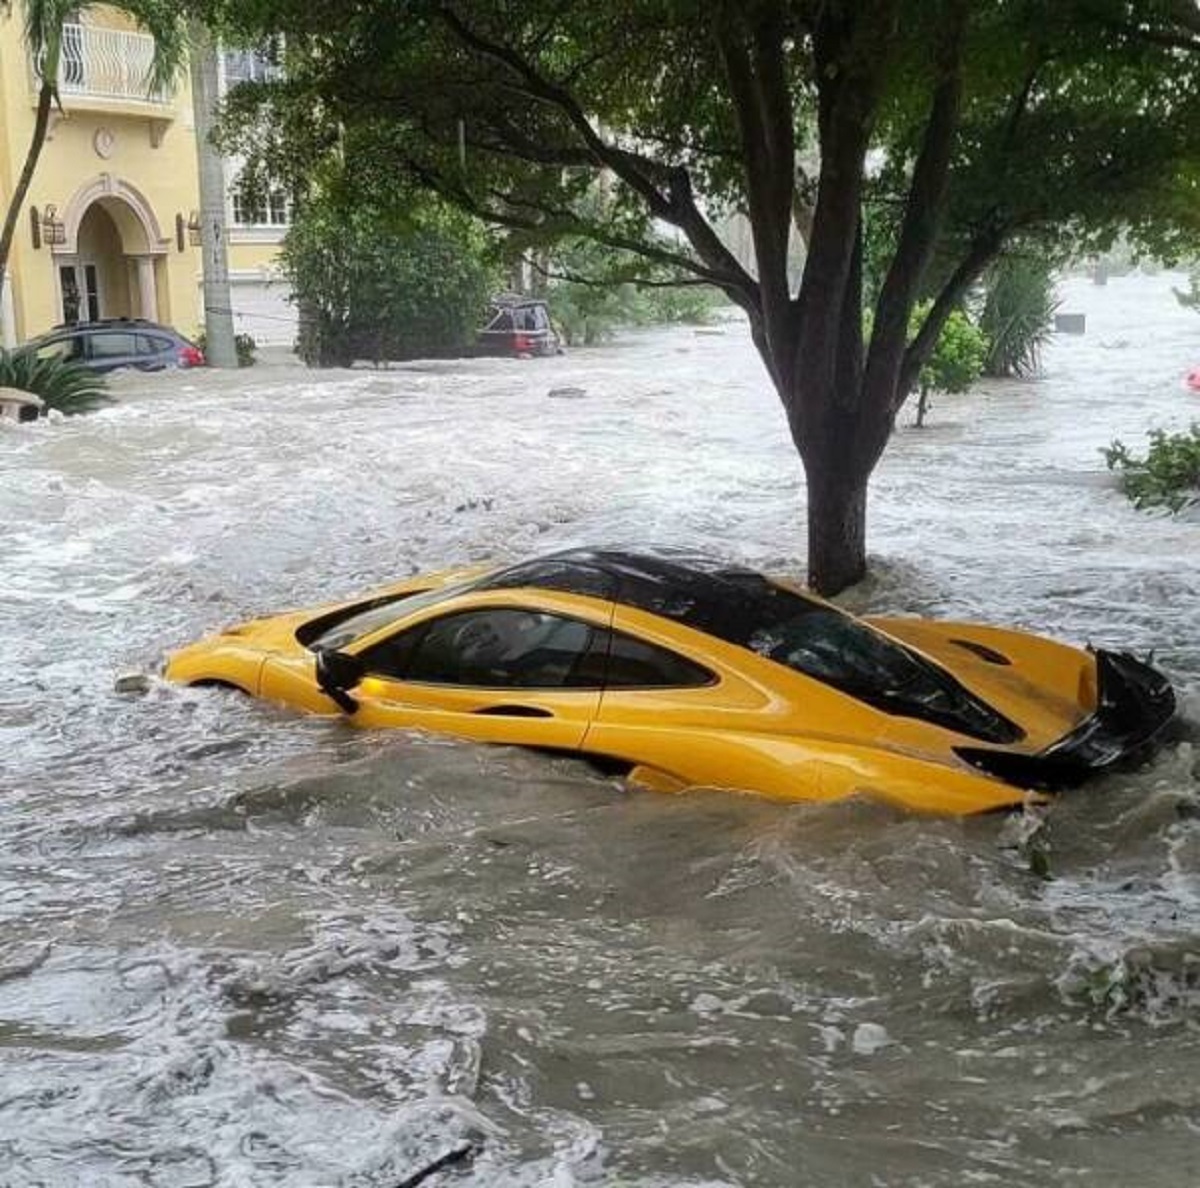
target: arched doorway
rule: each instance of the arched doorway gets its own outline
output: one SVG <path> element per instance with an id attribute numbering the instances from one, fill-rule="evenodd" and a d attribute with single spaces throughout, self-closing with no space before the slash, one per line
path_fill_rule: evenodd
<path id="1" fill-rule="evenodd" d="M 138 192 L 105 174 L 75 193 L 65 216 L 66 241 L 54 251 L 61 320 L 66 323 L 123 317 L 160 320 L 156 263 L 165 265 L 166 241 L 162 238 L 152 211 Z"/>

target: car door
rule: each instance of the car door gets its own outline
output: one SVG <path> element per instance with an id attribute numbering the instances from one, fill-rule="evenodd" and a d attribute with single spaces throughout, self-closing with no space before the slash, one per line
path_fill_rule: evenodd
<path id="1" fill-rule="evenodd" d="M 138 332 L 135 336 L 137 355 L 136 368 L 142 371 L 156 371 L 165 369 L 171 360 L 170 343 L 164 336 Z"/>
<path id="2" fill-rule="evenodd" d="M 598 711 L 607 633 L 605 625 L 542 609 L 513 606 L 482 606 L 435 615 L 375 642 L 359 653 L 368 674 L 353 692 L 360 705 L 354 719 L 358 725 L 417 728 L 487 741 L 570 750 L 578 749 Z"/>
<path id="3" fill-rule="evenodd" d="M 620 607 L 614 617 L 605 687 L 597 718 L 587 736 L 585 750 L 630 763 L 633 781 L 667 791 L 696 785 L 754 789 L 764 794 L 789 799 L 820 796 L 821 780 L 817 753 L 794 731 L 793 705 L 769 686 L 749 678 L 732 657 L 734 647 L 712 638 L 701 648 L 683 638 L 692 633 L 652 624 L 655 617 Z"/>
<path id="4" fill-rule="evenodd" d="M 99 330 L 89 335 L 90 356 L 92 369 L 99 372 L 108 372 L 137 362 L 137 357 L 134 333 L 122 330 Z"/>

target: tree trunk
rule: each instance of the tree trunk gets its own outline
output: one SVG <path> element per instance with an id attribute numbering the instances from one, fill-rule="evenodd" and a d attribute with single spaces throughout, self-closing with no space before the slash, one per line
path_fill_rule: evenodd
<path id="1" fill-rule="evenodd" d="M 916 421 L 916 427 L 920 428 L 924 426 L 925 418 L 928 408 L 928 394 L 929 390 L 927 385 L 921 384 L 919 391 Z"/>
<path id="2" fill-rule="evenodd" d="M 52 82 L 44 80 L 39 90 L 34 130 L 21 174 L 13 191 L 0 236 L 0 289 L 2 289 L 18 218 L 26 200 L 36 166 L 46 139 L 54 90 Z M 49 76 L 53 79 L 56 75 L 56 71 Z"/>
<path id="3" fill-rule="evenodd" d="M 808 585 L 819 593 L 832 596 L 866 576 L 866 515 L 867 491 L 870 469 L 845 465 L 827 458 L 809 460 L 806 464 L 808 503 Z"/>

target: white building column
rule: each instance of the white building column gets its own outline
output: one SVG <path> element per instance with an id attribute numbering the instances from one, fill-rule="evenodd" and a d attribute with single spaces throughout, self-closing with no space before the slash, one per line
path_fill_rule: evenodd
<path id="1" fill-rule="evenodd" d="M 150 256 L 137 256 L 136 260 L 139 303 L 139 316 L 155 322 L 158 318 L 158 310 L 156 286 L 154 271 L 154 258 Z"/>
<path id="2" fill-rule="evenodd" d="M 6 271 L 0 291 L 0 345 L 10 348 L 16 345 L 16 335 L 15 314 L 10 272 Z"/>

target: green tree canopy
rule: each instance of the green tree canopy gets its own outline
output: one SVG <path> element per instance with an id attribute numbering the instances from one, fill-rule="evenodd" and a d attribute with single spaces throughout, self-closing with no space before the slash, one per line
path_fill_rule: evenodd
<path id="1" fill-rule="evenodd" d="M 427 197 L 415 201 L 402 219 L 360 203 L 346 202 L 335 190 L 301 206 L 286 239 L 281 259 L 302 315 L 300 349 L 306 361 L 347 367 L 356 358 L 392 360 L 459 350 L 472 340 L 498 278 L 481 225 L 458 211 Z"/>
<path id="2" fill-rule="evenodd" d="M 867 481 L 947 317 L 989 263 L 1016 236 L 1027 245 L 1100 247 L 1124 227 L 1132 240 L 1168 258 L 1193 239 L 1200 210 L 1200 18 L 1193 0 L 607 0 L 407 0 L 198 0 L 201 11 L 235 37 L 287 31 L 286 80 L 239 95 L 228 125 L 237 141 L 261 166 L 302 186 L 312 163 L 348 137 L 372 160 L 359 185 L 384 194 L 402 175 L 530 241 L 580 235 L 723 289 L 748 315 L 754 339 L 783 405 L 808 478 L 809 581 L 834 592 L 864 574 Z M 867 340 L 863 331 L 863 227 L 867 212 L 890 228 Z M 751 221 L 756 264 L 736 260 L 714 230 L 714 217 L 727 210 L 744 211 Z M 808 259 L 798 287 L 788 283 L 788 246 L 796 233 L 804 236 Z M 908 334 L 912 310 L 925 297 L 930 307 L 915 337 Z"/>

